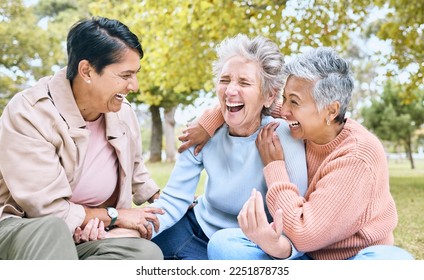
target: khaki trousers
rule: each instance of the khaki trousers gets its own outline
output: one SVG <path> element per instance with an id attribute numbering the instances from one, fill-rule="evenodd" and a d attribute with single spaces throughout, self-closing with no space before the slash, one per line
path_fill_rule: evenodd
<path id="1" fill-rule="evenodd" d="M 159 260 L 163 259 L 163 255 L 159 247 L 152 242 L 148 240 L 140 238 L 115 238 L 86 242 L 81 244 L 75 245 L 69 229 L 63 220 L 52 216 L 47 217 L 26 219 L 27 218 L 9 218 L 0 222 L 0 260 L 57 260 L 100 259 L 124 259 L 140 260 L 144 259 Z"/>

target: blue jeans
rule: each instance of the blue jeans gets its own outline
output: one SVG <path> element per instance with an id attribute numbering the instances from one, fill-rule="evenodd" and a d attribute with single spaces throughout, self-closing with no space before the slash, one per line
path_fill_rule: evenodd
<path id="1" fill-rule="evenodd" d="M 208 258 L 218 260 L 273 260 L 274 258 L 270 256 L 263 251 L 254 243 L 249 240 L 239 228 L 233 228 L 229 229 L 224 229 L 217 232 L 212 236 L 208 244 Z M 348 260 L 413 260 L 414 258 L 406 251 L 396 246 L 382 245 L 377 245 L 368 247 L 362 250 L 356 255 Z M 300 257 L 293 259 L 296 260 L 311 260 L 311 258 L 305 254 Z"/>
<path id="2" fill-rule="evenodd" d="M 159 235 L 151 240 L 158 245 L 162 251 L 166 260 L 208 260 L 207 251 L 207 246 L 209 239 L 204 233 L 197 221 L 193 210 L 189 209 L 182 219 L 173 226 L 159 234 Z"/>

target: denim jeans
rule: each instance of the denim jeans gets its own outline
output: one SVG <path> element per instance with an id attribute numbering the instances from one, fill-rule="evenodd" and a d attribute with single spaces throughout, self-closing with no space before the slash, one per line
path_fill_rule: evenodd
<path id="1" fill-rule="evenodd" d="M 189 209 L 182 219 L 173 226 L 159 234 L 159 235 L 151 240 L 158 245 L 164 254 L 164 259 L 171 260 L 207 260 L 207 246 L 209 239 L 204 233 L 197 221 L 193 210 Z"/>
<path id="2" fill-rule="evenodd" d="M 273 260 L 274 258 L 270 256 L 263 251 L 254 243 L 249 240 L 239 228 L 234 228 L 230 229 L 224 229 L 217 232 L 211 237 L 208 246 L 208 258 L 218 260 Z M 396 246 L 382 245 L 376 245 L 365 248 L 356 255 L 348 260 L 413 260 L 414 258 L 406 251 Z M 295 260 L 311 260 L 311 258 L 305 254 L 299 257 L 293 259 Z"/>

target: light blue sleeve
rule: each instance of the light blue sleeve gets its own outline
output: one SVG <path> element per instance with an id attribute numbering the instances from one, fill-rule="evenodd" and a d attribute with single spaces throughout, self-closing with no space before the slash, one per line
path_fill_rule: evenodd
<path id="1" fill-rule="evenodd" d="M 290 260 L 295 259 L 300 257 L 305 254 L 304 253 L 297 250 L 291 241 L 290 242 L 292 250 L 292 251 L 291 255 L 286 259 Z"/>
<path id="2" fill-rule="evenodd" d="M 153 207 L 162 208 L 166 213 L 162 215 L 158 214 L 157 216 L 159 220 L 160 227 L 158 232 L 153 231 L 153 238 L 179 221 L 187 211 L 189 206 L 193 201 L 197 186 L 199 182 L 201 173 L 203 169 L 203 164 L 201 160 L 202 153 L 195 157 L 193 153 L 195 147 L 192 147 L 179 155 L 169 179 L 159 198 L 147 207 Z"/>
<path id="3" fill-rule="evenodd" d="M 304 196 L 308 187 L 308 179 L 306 159 L 305 150 L 305 145 L 303 140 L 299 139 L 295 139 L 291 136 L 289 128 L 287 122 L 280 119 L 276 119 L 274 120 L 280 122 L 280 124 L 276 131 L 279 137 L 282 146 L 284 151 L 285 162 L 287 171 L 291 182 L 298 186 L 299 191 L 300 195 Z"/>

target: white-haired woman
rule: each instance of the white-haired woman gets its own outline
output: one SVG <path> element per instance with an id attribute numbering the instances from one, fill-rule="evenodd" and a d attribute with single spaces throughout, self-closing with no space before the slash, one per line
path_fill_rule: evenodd
<path id="1" fill-rule="evenodd" d="M 166 259 L 207 259 L 207 245 L 211 237 L 222 229 L 238 227 L 237 217 L 245 202 L 249 199 L 252 189 L 256 189 L 264 195 L 267 190 L 265 180 L 262 174 L 263 165 L 255 141 L 260 129 L 275 120 L 269 114 L 274 107 L 275 101 L 280 94 L 283 86 L 283 73 L 284 59 L 276 44 L 261 36 L 251 39 L 244 35 L 238 35 L 222 42 L 217 49 L 218 57 L 213 66 L 216 85 L 216 92 L 220 103 L 219 111 L 226 124 L 221 126 L 199 154 L 192 148 L 187 150 L 179 156 L 170 178 L 159 199 L 149 206 L 165 209 L 165 214 L 158 216 L 160 228 L 158 233 L 154 233 L 152 241 L 159 245 Z M 300 193 L 306 192 L 307 180 L 303 141 L 292 139 L 288 127 L 282 126 L 276 130 L 281 140 L 287 148 L 286 168 L 290 178 L 299 188 Z M 193 200 L 202 170 L 206 171 L 207 177 L 204 194 L 197 198 L 197 206 L 187 211 Z M 296 254 L 296 250 L 287 247 L 288 254 Z"/>

